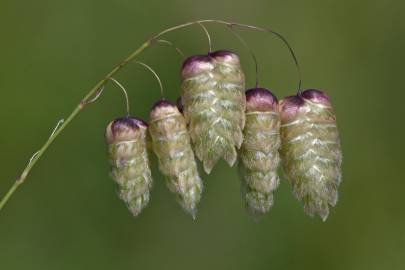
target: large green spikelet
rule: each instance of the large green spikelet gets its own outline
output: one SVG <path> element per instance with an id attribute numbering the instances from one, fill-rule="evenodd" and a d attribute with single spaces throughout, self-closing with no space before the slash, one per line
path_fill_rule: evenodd
<path id="1" fill-rule="evenodd" d="M 339 135 L 336 123 L 336 117 L 331 105 L 329 98 L 322 92 L 317 90 L 307 90 L 299 95 L 288 97 L 280 101 L 282 124 L 281 128 L 282 140 L 282 146 L 281 151 L 284 170 L 288 177 L 293 189 L 293 193 L 304 205 L 305 212 L 311 215 L 318 214 L 325 221 L 329 214 L 329 206 L 335 206 L 338 198 L 338 187 L 341 181 L 341 163 L 342 157 L 340 145 Z"/>
<path id="2" fill-rule="evenodd" d="M 278 150 L 280 146 L 280 136 L 279 132 L 280 126 L 280 120 L 278 102 L 276 97 L 268 90 L 261 88 L 246 90 L 246 98 L 247 102 L 246 111 L 246 124 L 243 132 L 244 136 L 244 140 L 239 153 L 239 166 L 242 184 L 242 194 L 248 210 L 254 217 L 258 217 L 269 211 L 273 203 L 273 191 L 278 187 L 279 179 L 277 171 L 280 161 Z"/>
<path id="3" fill-rule="evenodd" d="M 207 55 L 193 56 L 186 60 L 182 69 L 182 100 L 184 107 L 184 114 L 188 124 L 189 132 L 194 148 L 196 156 L 203 162 L 204 170 L 209 174 L 217 161 L 222 158 L 226 160 L 230 166 L 233 166 L 237 158 L 237 150 L 241 146 L 243 139 L 242 131 L 244 126 L 245 118 L 244 75 L 241 67 L 239 58 L 236 54 L 226 51 L 218 51 Z"/>
<path id="4" fill-rule="evenodd" d="M 177 196 L 178 201 L 185 211 L 192 215 L 193 219 L 196 217 L 197 205 L 200 200 L 203 189 L 203 185 L 200 177 L 198 173 L 197 166 L 191 144 L 190 138 L 187 129 L 185 119 L 176 106 L 164 100 L 162 100 L 155 104 L 151 112 L 150 128 L 149 129 L 153 143 L 153 149 L 159 160 L 159 170 L 166 176 L 168 188 Z"/>
<path id="5" fill-rule="evenodd" d="M 127 117 L 115 120 L 108 125 L 106 132 L 106 138 L 109 148 L 109 156 L 112 169 L 111 175 L 117 184 L 119 197 L 125 202 L 134 216 L 138 216 L 147 205 L 150 197 L 150 190 L 152 186 L 152 178 L 149 163 L 147 148 L 147 124 L 141 120 L 136 118 Z"/>

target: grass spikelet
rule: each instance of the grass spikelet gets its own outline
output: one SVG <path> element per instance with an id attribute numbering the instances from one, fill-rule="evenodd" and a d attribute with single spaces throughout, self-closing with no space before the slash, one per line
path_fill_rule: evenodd
<path id="1" fill-rule="evenodd" d="M 184 114 L 188 123 L 189 131 L 196 155 L 203 163 L 204 170 L 209 174 L 220 158 L 225 159 L 230 166 L 233 166 L 237 158 L 237 150 L 241 146 L 243 139 L 242 131 L 244 126 L 245 118 L 244 75 L 237 55 L 227 51 L 218 51 L 206 55 L 194 56 L 187 59 L 183 65 L 182 72 L 182 100 L 184 107 Z"/>
<path id="2" fill-rule="evenodd" d="M 280 123 L 279 110 L 277 98 L 268 90 L 261 88 L 257 88 L 246 91 L 246 98 L 247 102 L 246 111 L 246 124 L 243 132 L 244 136 L 244 140 L 241 148 L 239 152 L 239 168 L 242 184 L 242 194 L 249 212 L 255 217 L 259 217 L 269 211 L 273 203 L 273 191 L 278 187 L 279 179 L 277 171 L 280 161 L 278 150 L 280 146 L 280 133 L 279 135 Z"/>
<path id="3" fill-rule="evenodd" d="M 162 100 L 155 104 L 151 112 L 150 131 L 151 137 L 153 141 L 153 149 L 159 160 L 159 169 L 165 175 L 169 190 L 176 194 L 177 200 L 184 210 L 188 213 L 195 219 L 197 211 L 197 204 L 199 203 L 203 189 L 203 185 L 200 176 L 199 176 L 195 159 L 186 125 L 185 119 L 176 106 L 164 100 Z"/>
<path id="4" fill-rule="evenodd" d="M 106 132 L 106 138 L 109 148 L 109 157 L 112 168 L 111 174 L 118 186 L 118 192 L 119 196 L 127 205 L 130 211 L 135 217 L 139 215 L 144 208 L 148 205 L 150 197 L 150 191 L 152 187 L 152 179 L 147 150 L 147 124 L 141 120 L 136 118 L 127 117 L 114 120 L 108 126 Z"/>
<path id="5" fill-rule="evenodd" d="M 336 117 L 331 105 L 329 98 L 322 92 L 318 90 L 306 90 L 302 94 L 285 98 L 280 102 L 282 122 L 281 130 L 282 138 L 282 146 L 281 151 L 284 170 L 289 179 L 296 197 L 303 203 L 305 212 L 311 216 L 317 214 L 325 221 L 329 214 L 329 206 L 335 206 L 338 198 L 338 187 L 341 181 L 341 165 L 342 157 L 340 145 L 339 135 L 336 123 Z"/>

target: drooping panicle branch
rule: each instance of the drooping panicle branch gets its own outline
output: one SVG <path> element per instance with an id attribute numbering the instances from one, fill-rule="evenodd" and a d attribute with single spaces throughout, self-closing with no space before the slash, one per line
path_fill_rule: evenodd
<path id="1" fill-rule="evenodd" d="M 266 28 L 259 27 L 250 25 L 233 22 L 229 25 L 242 27 L 256 30 L 269 33 L 274 35 L 280 39 L 287 47 L 292 57 L 296 67 L 298 75 L 298 93 L 301 93 L 302 83 L 302 76 L 300 66 L 297 58 L 292 47 L 284 36 L 277 32 L 273 30 Z"/>
<path id="2" fill-rule="evenodd" d="M 126 104 L 126 115 L 129 116 L 130 114 L 130 104 L 127 92 L 125 88 L 124 88 L 122 84 L 112 77 L 110 77 L 109 80 L 113 81 L 120 89 L 122 92 L 125 98 Z M 95 95 L 92 99 L 86 101 L 82 101 L 83 106 L 84 105 L 88 105 L 97 101 L 103 92 L 104 92 L 105 86 L 104 84 L 100 89 Z"/>
<path id="3" fill-rule="evenodd" d="M 255 54 L 250 48 L 247 43 L 241 35 L 237 32 L 235 30 L 232 26 L 233 25 L 228 25 L 228 28 L 242 44 L 248 51 L 252 58 L 254 62 L 255 68 L 255 87 L 257 88 L 259 85 L 259 76 L 258 61 L 255 55 Z"/>
<path id="4" fill-rule="evenodd" d="M 211 37 L 208 30 L 207 29 L 203 24 L 202 22 L 198 22 L 198 23 L 201 27 L 205 33 L 207 37 L 209 50 L 208 49 L 208 54 L 212 52 L 212 44 Z"/>
<path id="5" fill-rule="evenodd" d="M 163 39 L 159 39 L 154 41 L 157 43 L 164 44 L 165 44 L 170 46 L 174 48 L 182 58 L 185 58 L 185 55 L 182 50 L 173 43 L 170 41 Z"/>
<path id="6" fill-rule="evenodd" d="M 153 74 L 158 82 L 160 89 L 161 97 L 164 98 L 164 94 L 163 85 L 160 79 L 160 78 L 154 70 L 148 65 L 142 62 L 138 61 L 132 61 L 132 62 L 143 66 L 148 69 L 152 74 L 153 72 Z"/>

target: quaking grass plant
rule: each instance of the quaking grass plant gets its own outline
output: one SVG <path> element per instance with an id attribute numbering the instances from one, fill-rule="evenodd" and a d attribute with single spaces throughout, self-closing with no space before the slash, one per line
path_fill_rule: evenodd
<path id="1" fill-rule="evenodd" d="M 111 175 L 117 184 L 119 197 L 124 201 L 133 215 L 137 216 L 149 203 L 153 179 L 148 160 L 153 151 L 158 157 L 160 170 L 167 180 L 168 187 L 175 195 L 181 207 L 195 219 L 204 186 L 197 168 L 196 158 L 201 161 L 205 172 L 209 174 L 219 159 L 224 159 L 231 167 L 238 161 L 243 199 L 249 212 L 257 218 L 270 210 L 274 200 L 273 194 L 279 184 L 278 167 L 280 160 L 297 199 L 303 203 L 305 212 L 311 215 L 318 214 L 324 221 L 328 216 L 330 206 L 335 206 L 338 198 L 337 190 L 341 180 L 341 163 L 342 157 L 336 119 L 329 97 L 321 90 L 301 90 L 301 73 L 297 59 L 291 46 L 281 34 L 269 29 L 238 23 L 219 20 L 200 20 L 182 24 L 166 29 L 150 38 L 121 62 L 89 91 L 65 120 L 60 120 L 44 145 L 32 156 L 20 175 L 0 202 L 0 211 L 25 180 L 30 172 L 52 143 L 81 111 L 99 98 L 108 82 L 112 81 L 120 87 L 126 97 L 127 115 L 113 120 L 108 126 L 105 134 L 111 166 Z M 160 38 L 168 33 L 198 24 L 208 37 L 209 53 L 187 57 L 181 69 L 182 81 L 182 91 L 176 105 L 164 99 L 162 83 L 154 70 L 146 64 L 135 60 L 143 51 L 159 43 L 171 45 L 184 57 L 184 53 L 172 43 Z M 258 64 L 255 55 L 235 28 L 245 28 L 273 34 L 286 45 L 295 63 L 299 77 L 297 94 L 283 99 L 279 102 L 273 93 L 258 85 Z M 162 99 L 154 105 L 150 114 L 150 123 L 130 115 L 129 99 L 125 88 L 112 77 L 130 63 L 137 63 L 149 69 L 155 76 L 160 84 Z M 231 30 L 237 39 L 247 48 L 255 63 L 256 75 L 256 86 L 245 93 L 245 77 L 240 59 L 236 53 L 225 50 L 212 51 L 211 38 L 206 27 L 208 23 L 220 24 Z"/>

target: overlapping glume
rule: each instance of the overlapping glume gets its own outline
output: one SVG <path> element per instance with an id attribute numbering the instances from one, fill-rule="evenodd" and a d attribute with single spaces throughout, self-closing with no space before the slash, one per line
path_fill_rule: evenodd
<path id="1" fill-rule="evenodd" d="M 248 211 L 255 216 L 259 216 L 269 211 L 273 203 L 273 191 L 278 187 L 279 179 L 277 171 L 280 161 L 278 150 L 280 146 L 280 133 L 279 135 L 280 123 L 279 108 L 277 98 L 268 90 L 261 88 L 257 88 L 246 91 L 246 124 L 243 132 L 244 140 L 239 153 L 239 166 L 242 184 L 242 195 L 246 203 Z"/>
<path id="2" fill-rule="evenodd" d="M 318 214 L 323 220 L 327 219 L 329 212 L 329 206 L 335 206 L 338 198 L 338 187 L 341 181 L 341 164 L 342 158 L 339 135 L 336 123 L 336 117 L 331 105 L 329 97 L 321 91 L 312 89 L 305 91 L 298 95 L 285 98 L 280 101 L 281 115 L 281 131 L 282 143 L 281 152 L 284 170 L 289 179 L 296 197 L 303 203 L 305 212 L 310 215 Z"/>
<path id="3" fill-rule="evenodd" d="M 159 169 L 166 177 L 168 189 L 176 194 L 177 199 L 183 209 L 195 218 L 197 209 L 197 205 L 201 198 L 201 194 L 203 190 L 203 185 L 197 169 L 197 166 L 191 144 L 190 137 L 187 130 L 185 119 L 176 106 L 165 100 L 161 100 L 154 105 L 150 114 L 150 127 L 149 129 L 153 143 L 153 149 L 159 160 Z"/>
<path id="4" fill-rule="evenodd" d="M 134 216 L 138 216 L 144 208 L 149 204 L 150 192 L 152 185 L 152 179 L 147 150 L 147 124 L 138 118 L 126 117 L 112 121 L 108 126 L 106 130 L 106 139 L 108 146 L 109 157 L 112 168 L 111 175 L 117 184 L 119 197 L 124 201 L 131 212 Z"/>
<path id="5" fill-rule="evenodd" d="M 204 170 L 209 173 L 220 158 L 225 159 L 231 167 L 233 166 L 237 158 L 237 149 L 239 149 L 243 140 L 243 136 L 242 132 L 245 120 L 245 102 L 244 89 L 245 81 L 239 58 L 236 54 L 228 51 L 217 51 L 206 55 L 192 56 L 185 61 L 182 68 L 182 102 L 184 106 L 184 113 L 188 126 L 189 133 L 194 147 L 195 154 L 203 163 Z"/>

